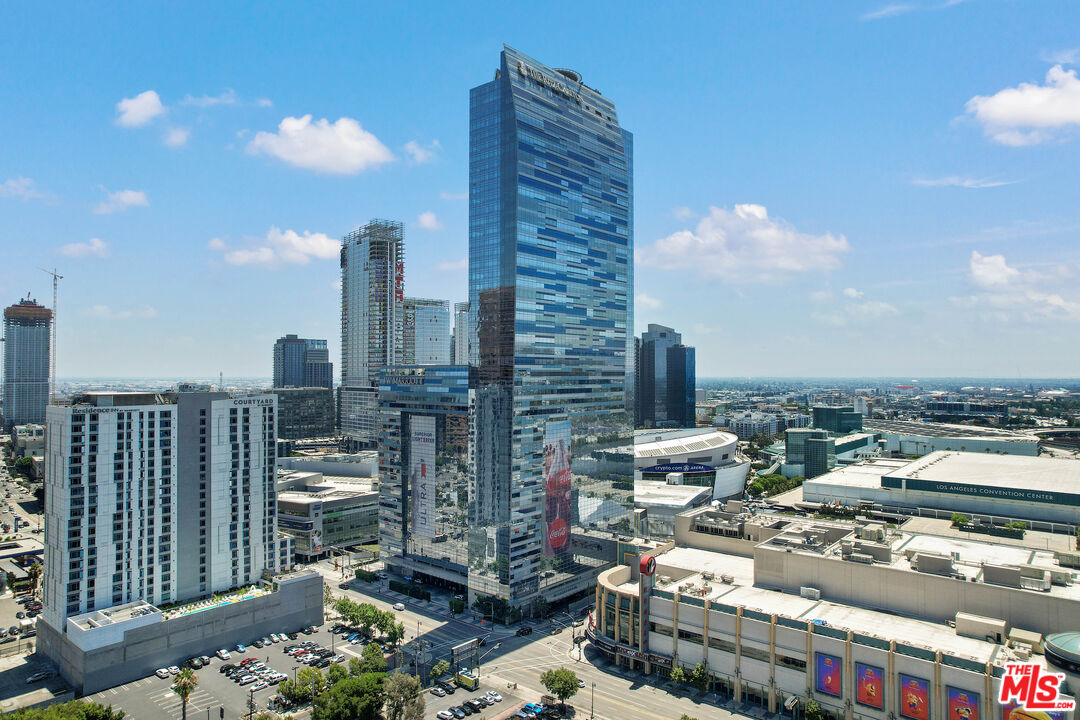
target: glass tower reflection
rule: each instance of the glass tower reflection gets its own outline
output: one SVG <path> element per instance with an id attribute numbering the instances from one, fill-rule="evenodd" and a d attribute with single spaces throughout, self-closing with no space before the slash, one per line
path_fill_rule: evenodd
<path id="1" fill-rule="evenodd" d="M 495 614 L 509 606 L 524 609 L 584 593 L 592 586 L 597 572 L 615 560 L 615 536 L 631 532 L 633 457 L 615 448 L 632 447 L 633 317 L 632 135 L 620 127 L 614 105 L 572 71 L 549 68 L 506 46 L 495 79 L 470 91 L 470 206 L 469 307 L 470 413 L 469 582 L 471 599 L 494 597 Z"/>

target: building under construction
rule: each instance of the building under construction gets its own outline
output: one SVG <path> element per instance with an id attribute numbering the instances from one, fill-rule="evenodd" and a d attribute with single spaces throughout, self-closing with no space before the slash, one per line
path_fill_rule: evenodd
<path id="1" fill-rule="evenodd" d="M 50 391 L 50 334 L 53 317 L 53 311 L 39 304 L 34 300 L 28 298 L 4 309 L 4 318 L 3 424 L 8 430 L 15 425 L 32 423 L 43 424 Z"/>
<path id="2" fill-rule="evenodd" d="M 340 429 L 354 447 L 372 446 L 377 434 L 377 380 L 379 369 L 401 363 L 404 358 L 404 270 L 403 225 L 400 221 L 374 220 L 344 236 L 341 250 L 342 312 L 341 319 L 342 341 L 341 383 L 338 406 Z"/>

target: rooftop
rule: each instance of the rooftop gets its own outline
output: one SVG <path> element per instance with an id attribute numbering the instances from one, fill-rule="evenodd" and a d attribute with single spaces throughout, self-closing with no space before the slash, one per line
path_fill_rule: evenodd
<path id="1" fill-rule="evenodd" d="M 888 473 L 888 477 L 904 480 L 915 479 L 931 482 L 947 482 L 954 485 L 973 485 L 1080 494 L 1080 463 L 1072 459 L 946 451 L 935 451 Z"/>
<path id="2" fill-rule="evenodd" d="M 634 498 L 635 504 L 640 505 L 690 507 L 703 496 L 711 499 L 712 487 L 680 485 L 670 485 L 662 481 L 651 481 L 639 480 L 634 482 Z"/>
<path id="3" fill-rule="evenodd" d="M 698 428 L 669 431 L 650 430 L 635 432 L 634 453 L 639 458 L 659 457 L 712 450 L 727 445 L 733 446 L 737 441 L 736 435 L 709 428 Z"/>
<path id="4" fill-rule="evenodd" d="M 875 432 L 905 435 L 918 435 L 936 438 L 977 438 L 987 440 L 998 440 L 1018 442 L 1038 442 L 1038 438 L 1030 434 L 994 428 L 955 424 L 892 420 L 877 420 L 868 418 L 863 421 L 863 431 L 868 432 Z"/>

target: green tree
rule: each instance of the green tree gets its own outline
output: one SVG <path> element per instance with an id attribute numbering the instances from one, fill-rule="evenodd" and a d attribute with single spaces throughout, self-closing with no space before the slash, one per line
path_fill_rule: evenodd
<path id="1" fill-rule="evenodd" d="M 327 669 L 326 675 L 328 684 L 333 685 L 349 676 L 349 672 L 343 665 L 336 663 L 332 663 Z"/>
<path id="2" fill-rule="evenodd" d="M 689 675 L 689 683 L 701 692 L 707 691 L 710 680 L 709 674 L 704 664 L 698 663 Z"/>
<path id="3" fill-rule="evenodd" d="M 684 713 L 681 717 L 680 720 L 697 720 L 697 718 L 693 718 L 688 715 L 688 714 Z"/>
<path id="4" fill-rule="evenodd" d="M 969 517 L 961 513 L 953 513 L 951 516 L 951 522 L 953 526 L 962 526 L 967 524 L 971 521 Z"/>
<path id="5" fill-rule="evenodd" d="M 825 720 L 825 714 L 823 710 L 816 700 L 810 698 L 806 703 L 804 713 L 805 720 Z"/>
<path id="6" fill-rule="evenodd" d="M 370 643 L 364 647 L 359 658 L 351 658 L 349 664 L 349 674 L 352 676 L 359 676 L 370 673 L 380 673 L 385 672 L 387 666 L 386 661 L 381 649 L 375 643 Z"/>
<path id="7" fill-rule="evenodd" d="M 544 671 L 540 676 L 540 683 L 552 694 L 559 698 L 561 704 L 565 705 L 566 700 L 575 695 L 578 690 L 578 678 L 574 672 L 565 668 Z"/>
<path id="8" fill-rule="evenodd" d="M 404 674 L 399 671 L 386 678 L 383 686 L 384 692 L 384 715 L 387 720 L 409 720 L 409 718 L 423 718 L 426 703 L 422 695 L 419 679 L 411 675 Z"/>
<path id="9" fill-rule="evenodd" d="M 287 679 L 278 684 L 277 689 L 278 693 L 291 704 L 300 704 L 310 700 L 310 686 L 304 688 L 297 682 L 292 679 Z"/>
<path id="10" fill-rule="evenodd" d="M 687 676 L 685 672 L 682 667 L 677 666 L 672 669 L 670 676 L 670 681 L 677 683 L 682 683 L 686 682 Z"/>
<path id="11" fill-rule="evenodd" d="M 186 720 L 186 710 L 188 701 L 190 696 L 198 685 L 199 679 L 191 668 L 184 667 L 178 674 L 172 686 L 172 691 L 179 696 L 182 702 L 182 719 Z"/>
<path id="12" fill-rule="evenodd" d="M 383 687 L 384 675 L 376 673 L 369 673 L 356 677 L 350 677 L 336 683 L 327 691 L 318 696 L 314 703 L 312 716 L 313 720 L 373 720 L 383 703 Z"/>
<path id="13" fill-rule="evenodd" d="M 405 629 L 403 623 L 398 622 L 390 625 L 384 632 L 387 640 L 393 648 L 395 647 L 401 642 L 405 635 Z"/>
<path id="14" fill-rule="evenodd" d="M 440 660 L 431 667 L 430 676 L 432 679 L 437 680 L 448 672 L 450 668 L 450 663 L 445 660 Z"/>
<path id="15" fill-rule="evenodd" d="M 42 564 L 38 562 L 34 562 L 27 570 L 31 586 L 31 593 L 36 594 L 38 589 L 39 583 L 43 573 L 43 569 Z"/>
<path id="16" fill-rule="evenodd" d="M 326 584 L 324 580 L 324 596 L 323 594 L 324 604 L 325 608 L 330 608 L 335 606 L 335 597 L 329 584 Z"/>
<path id="17" fill-rule="evenodd" d="M 306 689 L 309 698 L 316 697 L 325 689 L 326 683 L 325 678 L 320 669 L 311 667 L 305 667 L 298 672 L 296 681 L 299 686 Z"/>
<path id="18" fill-rule="evenodd" d="M 121 710 L 114 710 L 111 705 L 106 706 L 83 700 L 75 700 L 43 707 L 15 710 L 2 716 L 7 720 L 123 720 L 125 713 Z"/>

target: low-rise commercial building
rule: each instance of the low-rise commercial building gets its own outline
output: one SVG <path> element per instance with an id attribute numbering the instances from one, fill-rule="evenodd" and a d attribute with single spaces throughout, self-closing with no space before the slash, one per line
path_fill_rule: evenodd
<path id="1" fill-rule="evenodd" d="M 279 469 L 277 502 L 279 531 L 293 539 L 296 563 L 307 563 L 326 556 L 333 550 L 344 550 L 378 542 L 378 483 L 376 479 L 326 475 L 322 473 Z"/>
<path id="2" fill-rule="evenodd" d="M 883 451 L 906 455 L 922 455 L 939 450 L 950 450 L 968 452 L 1035 456 L 1039 454 L 1039 439 L 1036 435 L 992 428 L 964 425 L 908 421 L 866 419 L 863 424 L 863 431 L 877 434 L 884 442 Z"/>
<path id="3" fill-rule="evenodd" d="M 12 437 L 13 453 L 15 457 L 24 457 L 44 454 L 45 426 L 40 424 L 25 424 L 13 427 Z"/>
<path id="4" fill-rule="evenodd" d="M 644 510 L 644 527 L 639 528 L 639 534 L 648 539 L 670 538 L 674 535 L 675 517 L 681 513 L 694 508 L 709 504 L 712 499 L 711 488 L 691 485 L 671 484 L 665 481 L 637 480 L 634 484 L 634 495 L 635 509 Z"/>
<path id="5" fill-rule="evenodd" d="M 798 714 L 811 698 L 836 717 L 921 720 L 1009 717 L 996 702 L 1006 662 L 1029 660 L 1057 673 L 1063 670 L 1049 654 L 1041 656 L 1042 637 L 1080 626 L 1080 594 L 1076 589 L 1076 555 L 914 533 L 880 523 L 849 523 L 769 515 L 750 516 L 702 508 L 678 515 L 674 539 L 600 574 L 588 635 L 592 644 L 624 666 L 667 676 L 674 667 L 704 666 L 711 687 L 741 702 L 752 703 L 769 712 Z"/>
<path id="6" fill-rule="evenodd" d="M 864 461 L 806 481 L 802 487 L 802 501 L 807 502 L 873 507 L 885 512 L 917 515 L 920 508 L 995 518 L 1026 521 L 1036 529 L 1047 529 L 1054 524 L 1080 526 L 1080 463 L 1070 459 L 937 451 L 916 460 L 883 458 Z"/>

